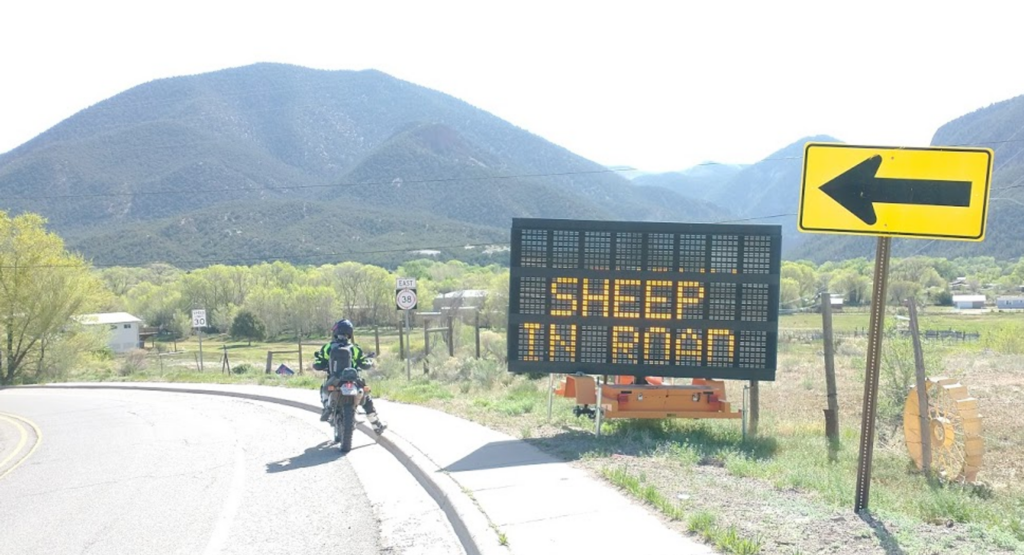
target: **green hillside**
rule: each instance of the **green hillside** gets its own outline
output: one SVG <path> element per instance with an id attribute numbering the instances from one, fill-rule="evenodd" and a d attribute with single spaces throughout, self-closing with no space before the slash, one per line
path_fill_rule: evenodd
<path id="1" fill-rule="evenodd" d="M 870 255 L 875 247 L 870 238 L 799 234 L 796 224 L 804 142 L 836 140 L 825 135 L 800 139 L 750 166 L 706 164 L 678 173 L 642 176 L 633 181 L 451 96 L 373 71 L 325 71 L 278 64 L 258 64 L 203 74 L 150 81 L 91 106 L 0 157 L 0 208 L 14 214 L 24 211 L 40 212 L 68 243 L 98 264 L 142 264 L 160 261 L 204 261 L 218 259 L 281 259 L 297 262 L 324 255 L 319 237 L 361 248 L 344 252 L 366 263 L 400 260 L 400 253 L 436 245 L 506 241 L 513 217 L 699 222 L 745 222 L 783 225 L 783 256 L 819 261 Z M 1024 125 L 1024 96 L 970 113 L 943 126 L 935 135 L 935 144 L 990 146 L 997 152 L 988 239 L 980 244 L 943 241 L 898 241 L 895 252 L 947 256 L 986 254 L 1008 259 L 1021 256 L 1021 210 L 1024 206 L 1024 138 L 1016 135 Z M 441 256 L 473 257 L 466 249 Z"/>
<path id="2" fill-rule="evenodd" d="M 71 245 L 99 264 L 202 260 L 219 257 L 298 259 L 317 255 L 318 236 L 368 243 L 368 250 L 397 250 L 455 242 L 486 242 L 505 239 L 513 217 L 707 221 L 727 215 L 723 210 L 664 189 L 637 187 L 620 175 L 453 97 L 372 71 L 324 71 L 277 64 L 259 64 L 199 75 L 163 79 L 140 85 L 85 109 L 0 158 L 0 210 L 40 212 Z M 366 254 L 364 262 L 380 261 Z"/>

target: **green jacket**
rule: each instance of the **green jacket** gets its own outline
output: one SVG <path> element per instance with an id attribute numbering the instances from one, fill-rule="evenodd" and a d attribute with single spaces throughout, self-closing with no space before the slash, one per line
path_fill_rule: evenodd
<path id="1" fill-rule="evenodd" d="M 332 341 L 322 346 L 322 348 L 314 353 L 314 359 L 313 368 L 316 370 L 327 371 L 329 368 L 330 352 L 334 342 Z M 355 342 L 347 344 L 351 347 L 352 357 L 352 364 L 354 368 L 360 369 L 366 367 L 366 360 L 362 349 Z"/>

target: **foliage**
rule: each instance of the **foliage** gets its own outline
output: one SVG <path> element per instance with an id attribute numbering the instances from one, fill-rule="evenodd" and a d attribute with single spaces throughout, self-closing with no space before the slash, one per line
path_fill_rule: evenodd
<path id="1" fill-rule="evenodd" d="M 911 337 L 899 332 L 895 324 L 891 321 L 887 323 L 882 343 L 882 355 L 880 361 L 878 401 L 878 417 L 880 425 L 885 428 L 882 432 L 894 433 L 902 424 L 902 415 L 905 402 L 910 389 L 916 383 L 916 361 Z M 941 360 L 934 349 L 922 349 L 923 360 L 926 375 L 941 375 L 943 371 Z"/>
<path id="2" fill-rule="evenodd" d="M 232 338 L 241 339 L 247 339 L 250 346 L 253 340 L 263 340 L 266 336 L 266 325 L 262 320 L 250 311 L 244 309 L 237 314 L 232 323 L 230 333 Z"/>
<path id="3" fill-rule="evenodd" d="M 983 338 L 984 343 L 986 347 L 1000 353 L 1004 354 L 1017 355 L 1024 354 L 1024 327 L 1020 324 L 1007 324 L 987 333 Z"/>
<path id="4" fill-rule="evenodd" d="M 104 291 L 102 284 L 89 270 L 88 264 L 81 256 L 65 251 L 62 239 L 44 228 L 45 220 L 34 214 L 22 214 L 12 218 L 0 211 L 0 330 L 3 340 L 2 348 L 4 357 L 0 371 L 0 384 L 10 384 L 21 381 L 25 363 L 32 357 L 44 359 L 46 345 L 60 340 L 73 316 L 86 312 L 96 304 Z"/>
<path id="5" fill-rule="evenodd" d="M 251 364 L 246 363 L 244 364 L 237 365 L 231 368 L 231 372 L 234 374 L 255 374 L 259 371 L 255 366 Z"/>

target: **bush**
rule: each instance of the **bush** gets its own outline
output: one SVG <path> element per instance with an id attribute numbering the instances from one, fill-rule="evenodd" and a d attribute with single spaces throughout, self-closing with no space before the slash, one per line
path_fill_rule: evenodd
<path id="1" fill-rule="evenodd" d="M 1003 354 L 1024 354 L 1024 327 L 1014 324 L 997 327 L 984 336 L 984 343 L 986 347 L 996 352 Z"/>
<path id="2" fill-rule="evenodd" d="M 145 350 L 137 349 L 129 352 L 121 359 L 121 363 L 117 371 L 119 376 L 125 377 L 131 375 L 141 372 L 147 368 L 148 364 L 147 352 Z"/>
<path id="3" fill-rule="evenodd" d="M 247 363 L 243 363 L 235 366 L 230 370 L 234 374 L 254 374 L 257 372 L 257 368 L 252 365 Z"/>

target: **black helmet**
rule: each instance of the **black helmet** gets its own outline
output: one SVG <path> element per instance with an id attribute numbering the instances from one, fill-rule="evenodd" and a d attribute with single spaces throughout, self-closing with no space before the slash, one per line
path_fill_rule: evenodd
<path id="1" fill-rule="evenodd" d="M 339 337 L 343 336 L 351 339 L 354 334 L 354 329 L 352 323 L 346 319 L 341 319 L 332 327 L 332 337 Z"/>

